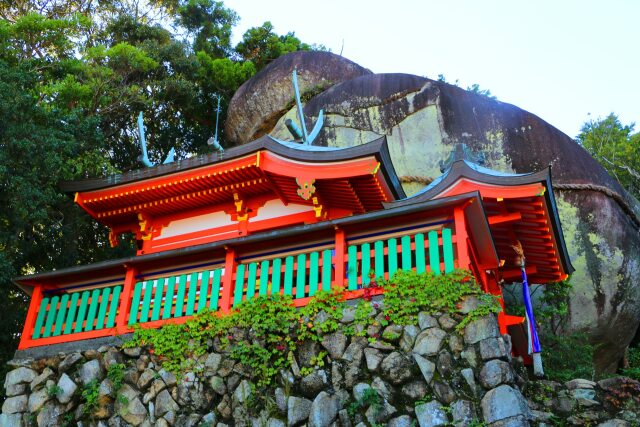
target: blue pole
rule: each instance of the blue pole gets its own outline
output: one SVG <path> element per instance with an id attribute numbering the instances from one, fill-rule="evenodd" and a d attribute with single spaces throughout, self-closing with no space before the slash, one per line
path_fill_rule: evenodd
<path id="1" fill-rule="evenodd" d="M 536 327 L 532 301 L 525 266 L 524 255 L 521 258 L 521 272 L 523 287 L 523 297 L 528 331 L 528 353 L 532 355 L 534 367 L 534 374 L 537 376 L 544 376 L 541 357 L 541 347 Z"/>

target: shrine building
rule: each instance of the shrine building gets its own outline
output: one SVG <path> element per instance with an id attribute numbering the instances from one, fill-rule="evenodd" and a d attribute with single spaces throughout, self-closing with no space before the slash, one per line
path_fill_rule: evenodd
<path id="1" fill-rule="evenodd" d="M 343 149 L 279 142 L 265 136 L 251 143 L 220 152 L 103 178 L 64 183 L 62 188 L 94 219 L 109 228 L 112 246 L 122 233 L 133 233 L 138 244 L 136 256 L 15 278 L 14 282 L 32 298 L 18 350 L 90 340 L 131 333 L 135 324 L 156 328 L 167 322 L 180 323 L 204 309 L 226 313 L 243 301 L 274 292 L 292 296 L 295 306 L 303 306 L 317 291 L 345 288 L 345 299 L 360 299 L 374 276 L 389 279 L 398 269 L 445 274 L 457 268 L 470 270 L 482 290 L 501 297 L 501 284 L 520 280 L 521 272 L 513 245 L 522 244 L 529 282 L 544 284 L 564 280 L 573 270 L 565 246 L 552 189 L 550 169 L 528 174 L 504 174 L 483 167 L 459 144 L 443 167 L 443 174 L 415 196 L 406 197 L 393 166 L 384 137 L 363 145 Z M 501 332 L 514 334 L 514 342 L 521 338 L 523 318 L 499 313 Z"/>

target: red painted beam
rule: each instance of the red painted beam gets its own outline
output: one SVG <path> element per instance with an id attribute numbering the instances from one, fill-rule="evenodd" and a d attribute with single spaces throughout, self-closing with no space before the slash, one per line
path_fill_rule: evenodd
<path id="1" fill-rule="evenodd" d="M 128 322 L 132 301 L 132 297 L 136 281 L 135 278 L 139 271 L 132 267 L 127 267 L 127 270 L 123 286 L 123 290 L 120 297 L 118 312 L 116 319 L 116 327 L 118 334 L 122 334 L 128 332 Z"/>
<path id="2" fill-rule="evenodd" d="M 514 213 L 505 214 L 499 215 L 495 215 L 488 217 L 488 221 L 490 225 L 500 224 L 507 223 L 519 220 L 522 218 L 522 214 L 519 211 Z"/>
<path id="3" fill-rule="evenodd" d="M 222 313 L 228 313 L 232 307 L 233 287 L 234 286 L 233 277 L 236 267 L 236 252 L 234 248 L 226 247 L 225 268 L 224 275 L 222 279 L 223 285 L 222 293 L 220 303 L 220 309 Z"/>
<path id="4" fill-rule="evenodd" d="M 501 275 L 504 280 L 510 280 L 521 279 L 521 268 L 510 268 L 508 269 L 501 270 Z M 537 273 L 538 271 L 536 266 L 527 266 L 526 271 L 527 275 L 532 275 Z"/>

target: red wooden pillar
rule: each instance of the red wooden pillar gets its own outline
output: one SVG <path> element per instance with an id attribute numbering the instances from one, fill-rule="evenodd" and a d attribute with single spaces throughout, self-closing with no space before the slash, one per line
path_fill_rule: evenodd
<path id="1" fill-rule="evenodd" d="M 458 263 L 458 267 L 462 269 L 470 269 L 470 260 L 468 244 L 468 235 L 465 220 L 464 208 L 460 206 L 455 208 L 454 209 L 454 218 L 456 233 Z"/>
<path id="2" fill-rule="evenodd" d="M 131 308 L 132 298 L 135 285 L 135 278 L 138 272 L 134 267 L 126 266 L 126 273 L 123 288 L 120 298 L 119 306 L 116 321 L 116 330 L 117 334 L 124 334 L 129 332 L 128 321 Z"/>
<path id="3" fill-rule="evenodd" d="M 337 227 L 335 229 L 335 285 L 338 287 L 344 287 L 345 277 L 345 260 L 346 250 L 346 239 L 344 230 Z"/>
<path id="4" fill-rule="evenodd" d="M 223 279 L 223 287 L 220 304 L 220 311 L 223 313 L 227 313 L 230 311 L 232 304 L 233 291 L 234 283 L 233 278 L 236 267 L 236 250 L 225 246 L 226 253 L 225 264 L 225 269 Z"/>
<path id="5" fill-rule="evenodd" d="M 42 287 L 41 285 L 36 285 L 31 296 L 30 303 L 20 341 L 18 349 L 24 349 L 29 347 L 31 342 L 39 309 L 43 298 Z"/>

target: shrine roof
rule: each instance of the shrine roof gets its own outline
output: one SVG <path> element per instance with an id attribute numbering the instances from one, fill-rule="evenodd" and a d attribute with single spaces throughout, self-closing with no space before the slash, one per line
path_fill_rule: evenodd
<path id="1" fill-rule="evenodd" d="M 358 214 L 383 208 L 382 203 L 404 197 L 404 193 L 391 161 L 385 136 L 366 144 L 340 149 L 278 142 L 266 136 L 247 144 L 232 148 L 227 151 L 194 157 L 166 165 L 161 165 L 103 178 L 61 183 L 62 191 L 75 193 L 75 201 L 95 219 L 114 229 L 122 229 L 138 222 L 139 214 L 157 217 L 191 211 L 206 207 L 233 203 L 235 199 L 269 196 L 279 198 L 284 204 L 293 203 L 323 205 L 327 208 L 341 209 Z"/>
<path id="2" fill-rule="evenodd" d="M 496 171 L 480 165 L 469 159 L 469 155 L 465 148 L 456 147 L 443 174 L 417 193 L 405 199 L 384 203 L 387 208 L 409 205 L 468 191 L 472 188 L 481 192 L 488 217 L 495 215 L 497 220 L 491 225 L 500 257 L 514 263 L 515 256 L 512 247 L 519 239 L 530 256 L 525 253 L 525 257 L 532 260 L 532 265 L 539 256 L 539 270 L 532 278 L 543 282 L 559 280 L 574 271 L 566 247 L 553 191 L 550 166 L 538 172 L 519 174 Z M 509 214 L 521 216 L 509 222 L 504 219 Z M 558 259 L 559 263 L 548 262 L 552 258 Z"/>
<path id="3" fill-rule="evenodd" d="M 462 178 L 489 184 L 504 186 L 517 186 L 535 183 L 548 183 L 550 188 L 551 179 L 550 167 L 537 172 L 521 174 L 509 173 L 497 171 L 478 165 L 467 160 L 460 160 L 453 163 L 442 175 L 435 179 L 427 186 L 412 196 L 399 200 L 388 202 L 389 206 L 398 206 L 415 203 L 418 201 L 430 200 L 438 195 L 447 189 L 453 184 Z M 555 208 L 555 198 L 553 204 Z"/>
<path id="4" fill-rule="evenodd" d="M 230 148 L 222 153 L 216 152 L 177 161 L 173 163 L 135 170 L 102 178 L 97 178 L 62 182 L 60 187 L 63 192 L 70 193 L 90 191 L 141 181 L 152 178 L 164 176 L 213 164 L 226 162 L 262 150 L 266 150 L 293 160 L 316 163 L 323 163 L 350 160 L 375 155 L 381 163 L 381 170 L 385 175 L 397 199 L 405 198 L 405 193 L 395 172 L 384 136 L 365 144 L 346 148 L 313 146 L 295 143 L 284 143 L 275 141 L 266 135 L 258 139 L 246 144 Z"/>

